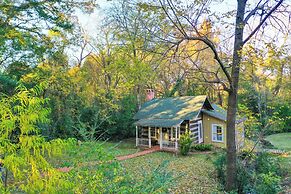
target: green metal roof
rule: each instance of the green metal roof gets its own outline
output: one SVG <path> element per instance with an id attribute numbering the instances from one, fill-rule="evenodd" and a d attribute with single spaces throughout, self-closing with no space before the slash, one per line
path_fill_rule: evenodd
<path id="1" fill-rule="evenodd" d="M 188 96 L 178 97 L 164 98 L 154 99 L 145 103 L 144 104 L 134 117 L 134 119 L 139 120 L 134 123 L 137 126 L 162 127 L 169 127 L 176 126 L 180 124 L 185 120 L 190 120 L 194 119 L 198 116 L 200 112 L 221 120 L 226 121 L 226 111 L 221 107 L 215 104 L 211 104 L 205 95 L 199 96 Z"/>
<path id="2" fill-rule="evenodd" d="M 138 121 L 134 123 L 134 125 L 139 126 L 157 127 L 170 127 L 177 126 L 183 122 L 183 120 L 179 119 L 142 119 L 138 120 Z"/>
<path id="3" fill-rule="evenodd" d="M 202 112 L 208 115 L 221 120 L 226 121 L 227 119 L 227 114 L 226 109 L 225 111 L 222 107 L 215 104 L 211 104 L 214 109 L 215 110 L 212 110 L 202 109 Z"/>
<path id="4" fill-rule="evenodd" d="M 164 98 L 154 99 L 145 103 L 144 104 L 134 117 L 134 119 L 173 119 L 190 120 L 195 118 L 199 113 L 206 99 L 208 103 L 209 103 L 206 96 L 204 95 L 200 95 L 202 96 L 188 96 L 178 97 Z"/>

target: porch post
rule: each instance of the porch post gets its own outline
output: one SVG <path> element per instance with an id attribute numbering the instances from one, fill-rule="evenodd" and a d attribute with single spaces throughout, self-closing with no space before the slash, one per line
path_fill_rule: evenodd
<path id="1" fill-rule="evenodd" d="M 136 148 L 138 145 L 138 126 L 136 126 Z"/>
<path id="2" fill-rule="evenodd" d="M 175 147 L 176 151 L 178 148 L 177 135 L 177 127 L 175 127 Z"/>
<path id="3" fill-rule="evenodd" d="M 151 148 L 151 134 L 150 127 L 148 127 L 148 132 L 149 144 L 149 148 Z"/>
<path id="4" fill-rule="evenodd" d="M 160 129 L 160 149 L 162 149 L 162 142 L 163 144 L 162 139 L 162 126 Z"/>

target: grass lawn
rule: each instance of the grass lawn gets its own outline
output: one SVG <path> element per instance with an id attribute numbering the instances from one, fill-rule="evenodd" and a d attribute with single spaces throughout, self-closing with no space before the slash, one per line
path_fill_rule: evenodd
<path id="1" fill-rule="evenodd" d="M 103 142 L 99 141 L 101 142 L 83 142 L 79 145 L 76 145 L 67 150 L 65 150 L 63 154 L 61 156 L 57 157 L 49 158 L 49 162 L 53 164 L 56 167 L 71 167 L 76 166 L 81 163 L 91 162 L 98 161 L 100 160 L 100 156 L 99 152 L 101 146 L 105 152 L 109 153 L 114 156 L 125 155 L 135 153 L 139 151 L 139 149 L 135 148 L 133 144 L 132 143 L 122 142 Z"/>
<path id="2" fill-rule="evenodd" d="M 175 181 L 173 183 L 168 189 L 170 193 L 221 193 L 220 189 L 212 161 L 215 156 L 210 154 L 197 154 L 185 157 L 181 156 L 177 156 L 172 153 L 161 152 L 158 152 L 131 159 L 120 161 L 121 164 L 124 168 L 125 172 L 137 182 L 147 173 L 151 173 L 164 161 L 168 161 L 166 168 L 169 173 L 173 176 Z M 85 167 L 77 166 L 81 163 L 92 162 L 100 160 L 97 149 L 99 151 L 101 145 L 106 152 L 110 152 L 114 156 L 131 154 L 139 151 L 132 142 L 122 142 L 118 143 L 110 142 L 85 142 L 80 145 L 77 145 L 64 152 L 63 156 L 51 158 L 50 161 L 55 167 L 77 167 L 73 170 L 85 170 L 89 169 L 94 170 L 96 164 Z"/>
<path id="3" fill-rule="evenodd" d="M 166 169 L 167 168 L 168 172 L 172 174 L 175 179 L 175 181 L 171 187 L 169 187 L 169 193 L 217 193 L 221 192 L 219 186 L 214 167 L 212 163 L 214 156 L 210 155 L 198 154 L 193 155 L 184 157 L 182 156 L 176 156 L 171 153 L 161 152 L 157 152 L 151 154 L 123 161 L 122 160 L 122 164 L 125 168 L 127 172 L 134 180 L 139 181 L 144 174 L 151 172 L 155 169 L 164 161 L 168 161 Z"/>
<path id="4" fill-rule="evenodd" d="M 281 133 L 277 134 L 274 134 L 266 137 L 266 139 L 274 145 L 277 149 L 281 149 L 287 151 L 291 151 L 291 133 Z"/>

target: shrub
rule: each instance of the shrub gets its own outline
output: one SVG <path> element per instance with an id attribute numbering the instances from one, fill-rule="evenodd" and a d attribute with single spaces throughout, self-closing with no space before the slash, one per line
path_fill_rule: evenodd
<path id="1" fill-rule="evenodd" d="M 190 137 L 190 132 L 186 132 L 185 134 L 181 135 L 179 143 L 180 145 L 180 153 L 183 155 L 187 155 L 189 152 L 191 147 L 192 141 Z"/>
<path id="2" fill-rule="evenodd" d="M 281 184 L 280 186 L 281 180 L 282 179 L 278 176 L 272 173 L 265 174 L 261 173 L 263 174 L 259 174 L 257 177 L 256 189 L 257 193 L 265 194 L 274 193 L 278 193 L 281 189 Z"/>
<path id="3" fill-rule="evenodd" d="M 217 156 L 216 160 L 213 161 L 215 162 L 213 162 L 217 172 L 217 176 L 220 183 L 220 184 L 224 186 L 225 185 L 226 175 L 226 153 L 224 152 L 222 153 L 221 153 Z"/>
<path id="4" fill-rule="evenodd" d="M 191 150 L 204 151 L 210 151 L 211 150 L 213 145 L 209 144 L 194 144 L 196 145 L 192 145 Z"/>
<path id="5" fill-rule="evenodd" d="M 279 158 L 272 155 L 268 153 L 266 153 L 262 152 L 264 153 L 259 153 L 256 159 L 256 170 L 258 173 L 262 173 L 266 174 L 271 173 L 275 173 L 275 174 L 280 176 L 283 173 L 280 167 L 279 160 Z"/>
<path id="6" fill-rule="evenodd" d="M 281 177 L 283 173 L 280 167 L 278 158 L 267 153 L 261 153 L 256 155 L 252 154 L 250 155 L 245 153 L 238 156 L 237 165 L 237 192 L 240 193 L 278 193 L 281 188 L 280 183 L 281 185 Z M 214 162 L 218 177 L 220 183 L 225 187 L 226 179 L 226 153 L 221 153 Z"/>

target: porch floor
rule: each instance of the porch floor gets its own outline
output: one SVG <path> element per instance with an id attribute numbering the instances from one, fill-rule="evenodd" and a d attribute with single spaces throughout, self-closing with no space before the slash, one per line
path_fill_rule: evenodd
<path id="1" fill-rule="evenodd" d="M 143 151 L 138 152 L 133 154 L 122 156 L 117 156 L 116 159 L 120 161 L 129 159 L 141 156 L 155 152 L 156 152 L 160 150 L 160 146 L 154 146 L 151 148 L 147 149 Z"/>

